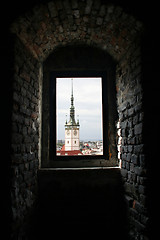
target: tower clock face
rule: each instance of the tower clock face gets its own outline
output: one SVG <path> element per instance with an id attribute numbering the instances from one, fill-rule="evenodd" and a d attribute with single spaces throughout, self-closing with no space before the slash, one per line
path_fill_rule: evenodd
<path id="1" fill-rule="evenodd" d="M 77 133 L 77 132 L 78 131 L 74 130 L 74 134 L 76 137 Z"/>

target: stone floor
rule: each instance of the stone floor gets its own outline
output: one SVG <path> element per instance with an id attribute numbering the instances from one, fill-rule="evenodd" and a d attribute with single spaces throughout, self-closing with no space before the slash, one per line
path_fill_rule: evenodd
<path id="1" fill-rule="evenodd" d="M 31 221 L 28 236 L 29 239 L 39 239 L 40 236 L 43 239 L 76 239 L 89 237 L 89 239 L 98 236 L 98 239 L 106 239 L 110 240 L 119 238 L 127 240 L 128 238 L 127 210 L 124 197 L 123 187 L 120 174 L 118 169 L 111 169 L 107 170 L 80 170 L 72 171 L 74 170 L 53 171 L 41 170 L 39 173 L 39 190 L 38 195 L 39 195 L 35 213 Z"/>

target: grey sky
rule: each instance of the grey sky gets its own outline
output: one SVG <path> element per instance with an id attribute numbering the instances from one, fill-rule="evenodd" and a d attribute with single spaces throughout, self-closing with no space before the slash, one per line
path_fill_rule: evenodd
<path id="1" fill-rule="evenodd" d="M 75 114 L 75 118 L 77 122 L 77 115 L 79 115 L 80 131 L 80 140 L 97 140 L 102 139 L 102 97 L 101 78 L 73 78 L 73 92 L 74 98 Z M 71 78 L 57 78 L 57 139 L 65 139 L 65 131 L 64 127 L 66 119 L 66 113 L 67 115 L 67 120 L 69 120 L 70 109 L 71 99 Z"/>

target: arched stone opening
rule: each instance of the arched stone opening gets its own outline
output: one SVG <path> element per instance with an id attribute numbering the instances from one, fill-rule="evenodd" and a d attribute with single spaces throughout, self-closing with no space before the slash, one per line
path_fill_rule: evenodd
<path id="1" fill-rule="evenodd" d="M 110 152 L 110 158 L 111 162 L 104 161 L 104 164 L 102 159 L 96 161 L 92 161 L 84 160 L 82 163 L 79 161 L 73 165 L 81 167 L 91 166 L 99 166 L 99 164 L 102 166 L 118 166 L 117 154 L 116 141 L 116 127 L 117 116 L 116 103 L 115 72 L 115 62 L 105 51 L 95 47 L 88 46 L 84 44 L 75 44 L 57 48 L 46 60 L 44 64 L 43 71 L 44 69 L 43 80 L 42 109 L 43 117 L 42 115 L 43 120 L 42 135 L 43 135 L 42 142 L 42 159 L 41 157 L 43 167 L 55 166 L 59 163 L 52 163 L 49 154 L 50 142 L 49 135 L 50 137 L 50 132 L 49 101 L 50 97 L 49 93 L 50 77 L 52 71 L 57 71 L 62 72 L 67 71 L 81 73 L 79 72 L 95 71 L 106 71 L 107 85 L 106 92 L 105 90 L 104 94 L 107 98 L 108 106 L 107 112 L 109 124 L 109 132 L 106 127 L 105 135 L 109 136 L 109 144 L 108 148 Z M 63 167 L 68 165 L 73 166 L 68 163 L 64 161 Z"/>

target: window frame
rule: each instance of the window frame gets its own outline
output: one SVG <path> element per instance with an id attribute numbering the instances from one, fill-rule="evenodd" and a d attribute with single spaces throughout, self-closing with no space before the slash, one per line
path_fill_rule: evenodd
<path id="1" fill-rule="evenodd" d="M 80 70 L 76 71 L 72 70 L 74 71 L 52 71 L 50 74 L 50 86 L 49 113 L 49 119 L 50 117 L 49 124 L 50 131 L 49 134 L 49 159 L 51 163 L 59 162 L 61 161 L 63 166 L 63 161 L 76 161 L 78 165 L 79 160 L 84 160 L 84 164 L 85 166 L 85 161 L 103 160 L 108 161 L 109 159 L 109 151 L 108 130 L 108 106 L 107 85 L 107 71 L 94 71 L 96 70 L 82 71 Z M 56 102 L 56 78 L 70 78 L 68 77 L 74 78 L 79 77 L 83 78 L 88 77 L 101 77 L 102 79 L 102 123 L 103 145 L 103 155 L 80 155 L 68 156 L 56 155 L 56 139 L 57 135 L 56 116 L 57 107 Z"/>

